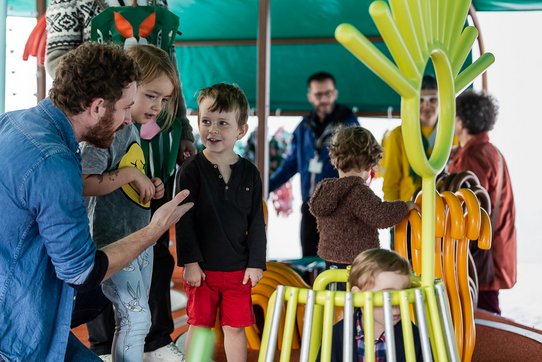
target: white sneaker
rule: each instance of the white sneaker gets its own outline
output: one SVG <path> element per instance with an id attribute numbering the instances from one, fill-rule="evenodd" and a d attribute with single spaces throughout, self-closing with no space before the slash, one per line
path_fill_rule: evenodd
<path id="1" fill-rule="evenodd" d="M 185 358 L 183 354 L 177 347 L 174 343 L 171 343 L 154 351 L 149 352 L 145 352 L 143 360 L 145 362 L 184 362 Z"/>
<path id="2" fill-rule="evenodd" d="M 103 354 L 105 355 L 100 355 L 99 358 L 103 361 L 108 362 L 112 362 L 112 355 L 110 354 Z"/>

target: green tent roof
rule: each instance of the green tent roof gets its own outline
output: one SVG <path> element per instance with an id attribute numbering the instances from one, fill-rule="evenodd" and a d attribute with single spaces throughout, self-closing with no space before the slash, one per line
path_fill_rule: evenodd
<path id="1" fill-rule="evenodd" d="M 273 0 L 272 3 L 273 10 L 283 10 L 295 15 L 300 14 L 306 15 L 309 9 L 315 13 L 331 13 L 336 10 L 337 6 L 341 7 L 345 4 L 368 4 L 367 0 L 351 1 L 331 0 L 327 1 L 323 0 Z M 238 9 L 244 8 L 256 8 L 258 0 L 237 0 L 233 1 L 211 0 L 169 0 L 170 6 L 174 9 L 189 8 L 193 7 L 208 8 L 213 8 L 215 14 L 228 14 L 234 7 L 240 15 L 243 11 Z M 473 2 L 477 11 L 531 11 L 542 10 L 542 0 L 474 0 Z M 7 0 L 8 11 L 8 15 L 13 16 L 34 16 L 36 9 L 36 0 Z M 289 11 L 297 8 L 303 10 L 299 13 Z M 346 9 L 351 5 L 345 5 Z M 225 9 L 226 13 L 221 12 Z"/>
<path id="2" fill-rule="evenodd" d="M 306 98 L 306 79 L 313 72 L 324 70 L 334 74 L 337 80 L 340 102 L 365 113 L 385 113 L 399 110 L 400 99 L 397 94 L 333 39 L 335 28 L 341 23 L 351 23 L 367 36 L 371 37 L 376 46 L 389 56 L 386 46 L 381 42 L 375 26 L 368 14 L 368 8 L 372 0 L 272 0 L 271 5 L 271 36 L 270 107 L 272 112 L 300 112 L 309 108 Z M 178 39 L 177 55 L 184 93 L 188 107 L 195 108 L 195 94 L 198 89 L 221 81 L 237 83 L 246 93 L 252 107 L 256 104 L 257 56 L 256 40 L 257 36 L 258 0 L 225 1 L 221 0 L 170 0 L 170 9 L 179 16 L 182 35 Z M 474 0 L 476 9 L 483 11 L 522 10 L 542 10 L 542 1 L 528 0 L 505 1 L 491 0 Z M 35 12 L 36 0 L 8 0 L 8 15 L 32 16 Z"/>

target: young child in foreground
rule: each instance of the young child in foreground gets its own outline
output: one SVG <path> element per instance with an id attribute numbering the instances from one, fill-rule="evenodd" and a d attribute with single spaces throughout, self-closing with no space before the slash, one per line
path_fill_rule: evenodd
<path id="1" fill-rule="evenodd" d="M 411 270 L 408 261 L 395 252 L 384 249 L 369 249 L 358 255 L 353 262 L 348 279 L 352 292 L 365 291 L 390 291 L 407 289 L 411 287 Z M 386 361 L 385 324 L 383 308 L 374 308 L 375 361 Z M 365 361 L 365 343 L 363 327 L 362 308 L 355 308 L 353 331 L 353 361 Z M 398 306 L 393 306 L 392 311 L 394 328 L 395 346 L 397 362 L 406 361 L 400 311 Z M 343 320 L 333 326 L 331 361 L 338 362 L 343 362 Z M 416 361 L 423 361 L 418 328 L 412 324 Z M 410 324 L 412 322 L 404 321 Z"/>
<path id="2" fill-rule="evenodd" d="M 318 184 L 309 204 L 311 213 L 316 217 L 320 239 L 318 247 L 318 255 L 325 260 L 327 270 L 332 266 L 343 268 L 352 263 L 357 254 L 365 250 L 379 247 L 378 229 L 390 227 L 398 223 L 407 216 L 409 211 L 417 206 L 412 202 L 395 201 L 391 202 L 383 202 L 370 188 L 367 183 L 372 170 L 378 163 L 382 157 L 382 149 L 372 134 L 363 127 L 356 126 L 339 129 L 333 137 L 329 151 L 331 162 L 338 171 L 340 178 L 326 179 Z"/>
<path id="3" fill-rule="evenodd" d="M 261 278 L 266 265 L 266 238 L 263 213 L 261 180 L 258 170 L 251 162 L 235 154 L 233 145 L 247 133 L 248 102 L 242 90 L 236 86 L 222 83 L 200 90 L 198 98 L 198 127 L 205 149 L 185 162 L 179 172 L 177 188 L 191 190 L 188 198 L 196 204 L 177 224 L 177 246 L 178 266 L 184 266 L 184 286 L 188 296 L 187 310 L 189 327 L 187 342 L 188 347 L 194 327 L 214 327 L 218 309 L 224 336 L 224 346 L 228 361 L 247 361 L 247 342 L 244 328 L 255 323 L 251 300 L 251 290 Z"/>
<path id="4" fill-rule="evenodd" d="M 162 111 L 167 112 L 166 120 L 172 122 L 175 112 L 175 100 L 179 91 L 179 85 L 175 68 L 171 64 L 168 54 L 159 48 L 149 45 L 138 45 L 128 49 L 127 53 L 138 63 L 142 73 L 142 79 L 139 83 L 135 95 L 135 103 L 127 109 L 110 109 L 106 103 L 104 117 L 97 123 L 95 133 L 98 138 L 102 129 L 107 129 L 111 121 L 111 117 L 125 117 L 125 125 L 117 131 L 110 148 L 99 148 L 86 143 L 81 148 L 83 177 L 84 181 L 83 192 L 85 196 L 91 196 L 88 200 L 88 212 L 93 239 L 99 248 L 103 247 L 147 225 L 151 219 L 150 200 L 164 197 L 164 187 L 162 181 L 158 178 L 149 179 L 145 174 L 145 161 L 140 142 L 139 132 L 131 120 L 140 124 L 153 123 Z M 153 247 L 149 247 L 130 264 L 102 284 L 103 293 L 114 304 L 116 325 L 112 349 L 113 361 L 143 361 L 145 339 L 151 324 L 151 318 L 148 302 L 153 266 Z"/>

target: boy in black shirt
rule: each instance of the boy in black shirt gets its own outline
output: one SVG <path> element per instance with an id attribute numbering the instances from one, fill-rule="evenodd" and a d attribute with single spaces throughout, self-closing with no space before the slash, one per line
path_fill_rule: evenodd
<path id="1" fill-rule="evenodd" d="M 178 265 L 185 267 L 183 277 L 188 299 L 187 311 L 190 327 L 187 339 L 188 346 L 193 326 L 214 327 L 218 307 L 220 311 L 220 320 L 224 333 L 224 343 L 227 360 L 247 360 L 245 327 L 252 325 L 254 321 L 251 299 L 251 287 L 255 286 L 262 277 L 266 261 L 266 239 L 263 214 L 261 181 L 258 170 L 253 164 L 234 153 L 233 149 L 236 141 L 242 138 L 248 130 L 248 101 L 240 88 L 222 82 L 200 91 L 198 98 L 198 125 L 202 141 L 205 147 L 204 151 L 186 161 L 181 168 L 177 182 L 177 188 L 190 190 L 189 201 L 194 202 L 194 207 L 177 225 L 177 245 Z"/>

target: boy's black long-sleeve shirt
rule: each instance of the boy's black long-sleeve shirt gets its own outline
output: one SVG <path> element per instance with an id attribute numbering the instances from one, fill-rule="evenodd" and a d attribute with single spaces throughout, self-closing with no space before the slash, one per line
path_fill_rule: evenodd
<path id="1" fill-rule="evenodd" d="M 212 164 L 203 154 L 199 153 L 183 163 L 177 179 L 177 190 L 188 189 L 191 193 L 184 202 L 194 202 L 194 206 L 180 219 L 176 226 L 177 258 L 179 266 L 198 261 L 202 269 L 218 271 L 233 271 L 249 267 L 265 269 L 266 261 L 266 238 L 263 213 L 261 180 L 257 168 L 246 159 L 241 158 L 231 166 L 232 170 L 228 184 L 224 182 L 217 165 Z"/>

